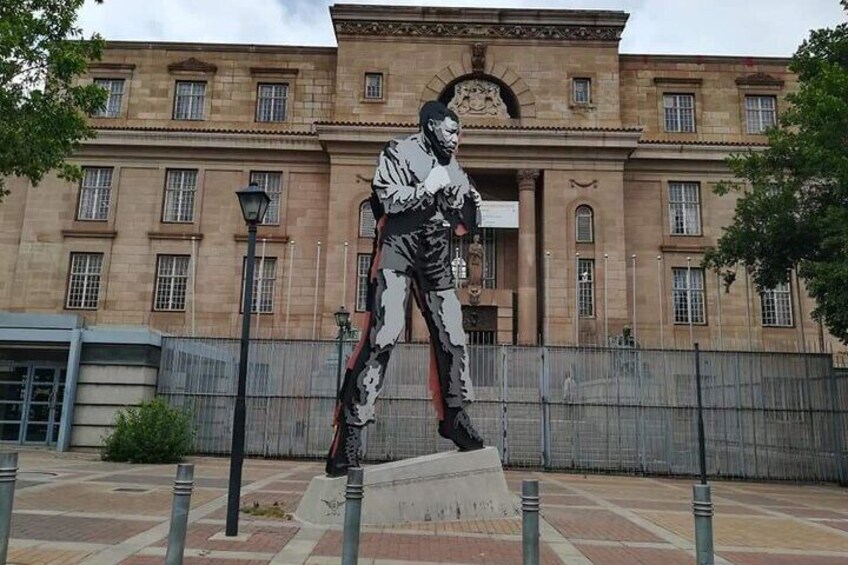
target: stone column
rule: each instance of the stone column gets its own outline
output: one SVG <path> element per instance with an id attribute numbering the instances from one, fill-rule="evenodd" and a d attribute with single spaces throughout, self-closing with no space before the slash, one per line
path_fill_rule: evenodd
<path id="1" fill-rule="evenodd" d="M 524 345 L 537 344 L 537 288 L 536 265 L 536 227 L 535 196 L 536 182 L 540 171 L 533 169 L 518 170 L 517 177 L 519 192 L 519 226 L 518 249 L 518 343 Z"/>

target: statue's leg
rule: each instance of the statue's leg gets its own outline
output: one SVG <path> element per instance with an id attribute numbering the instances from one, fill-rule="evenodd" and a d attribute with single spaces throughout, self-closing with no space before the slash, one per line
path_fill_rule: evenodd
<path id="1" fill-rule="evenodd" d="M 359 456 L 359 437 L 362 427 L 374 420 L 375 414 L 374 410 L 375 402 L 382 388 L 387 364 L 392 350 L 403 330 L 405 322 L 405 308 L 409 286 L 409 278 L 403 273 L 388 269 L 379 269 L 375 276 L 372 306 L 367 326 L 363 329 L 363 337 L 349 363 L 341 390 L 335 418 L 336 429 L 327 462 L 327 473 L 332 476 L 345 474 L 348 467 L 357 465 Z"/>

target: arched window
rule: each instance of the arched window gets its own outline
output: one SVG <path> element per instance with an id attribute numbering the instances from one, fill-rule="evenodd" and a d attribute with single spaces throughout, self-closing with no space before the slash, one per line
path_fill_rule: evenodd
<path id="1" fill-rule="evenodd" d="M 577 243 L 594 243 L 593 212 L 591 207 L 585 205 L 581 205 L 577 209 L 575 213 L 576 239 Z"/>
<path id="2" fill-rule="evenodd" d="M 372 208 L 369 201 L 367 199 L 360 204 L 359 215 L 359 237 L 364 238 L 372 238 L 375 236 L 376 224 Z"/>

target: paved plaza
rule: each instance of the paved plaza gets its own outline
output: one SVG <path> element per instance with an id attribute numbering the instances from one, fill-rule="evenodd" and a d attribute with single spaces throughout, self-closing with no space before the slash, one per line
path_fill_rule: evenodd
<path id="1" fill-rule="evenodd" d="M 94 453 L 57 454 L 45 451 L 22 451 L 15 500 L 9 558 L 11 564 L 151 565 L 164 563 L 175 465 L 133 465 L 100 462 Z M 511 489 L 518 493 L 522 478 L 539 478 L 542 495 L 542 563 L 664 565 L 693 563 L 693 519 L 690 506 L 692 480 L 550 473 L 514 470 L 506 472 Z M 726 482 L 713 482 L 713 496 L 716 503 L 715 528 L 717 563 L 744 565 L 832 565 L 848 563 L 848 490 L 833 486 Z M 341 550 L 340 530 L 308 528 L 291 520 L 242 514 L 239 538 L 223 537 L 228 469 L 227 458 L 193 458 L 196 479 L 187 542 L 185 565 L 338 564 Z M 412 524 L 388 528 L 363 528 L 359 563 L 379 565 L 446 563 L 507 565 L 521 563 L 521 519 L 492 521 Z M 311 478 L 322 471 L 318 462 L 267 460 L 248 460 L 244 469 L 243 507 L 258 503 L 293 511 Z"/>

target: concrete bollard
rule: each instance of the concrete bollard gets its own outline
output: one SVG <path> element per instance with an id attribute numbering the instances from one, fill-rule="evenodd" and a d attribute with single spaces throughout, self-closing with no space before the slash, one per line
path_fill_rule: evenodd
<path id="1" fill-rule="evenodd" d="M 523 537 L 523 565 L 539 565 L 540 553 L 540 536 L 539 519 L 540 501 L 538 480 L 532 479 L 526 479 L 522 481 L 522 493 L 521 497 L 522 501 Z"/>
<path id="2" fill-rule="evenodd" d="M 342 565 L 357 565 L 358 558 L 363 490 L 363 468 L 350 468 L 348 471 L 345 495 L 345 508 L 343 538 Z"/>
<path id="3" fill-rule="evenodd" d="M 190 500 L 194 484 L 193 474 L 194 470 L 194 464 L 179 464 L 177 471 L 177 475 L 174 482 L 173 493 L 172 509 L 165 565 L 182 565 L 186 538 L 188 518 L 190 507 Z"/>
<path id="4" fill-rule="evenodd" d="M 11 526 L 15 484 L 18 468 L 18 452 L 4 452 L 0 454 L 0 563 L 6 563 Z"/>
<path id="5" fill-rule="evenodd" d="M 695 522 L 696 565 L 714 565 L 713 527 L 712 527 L 713 505 L 711 501 L 710 486 L 703 484 L 696 484 L 693 489 L 693 510 Z"/>

